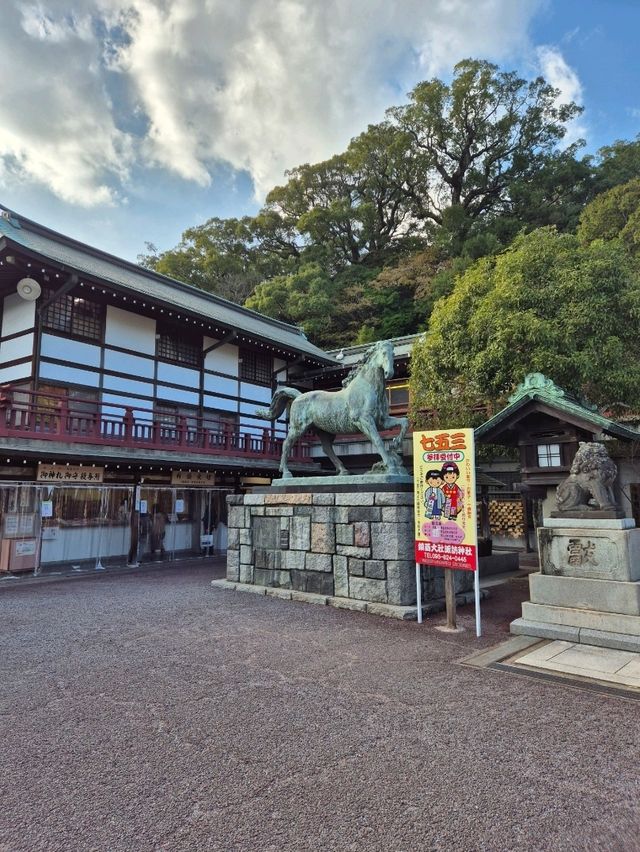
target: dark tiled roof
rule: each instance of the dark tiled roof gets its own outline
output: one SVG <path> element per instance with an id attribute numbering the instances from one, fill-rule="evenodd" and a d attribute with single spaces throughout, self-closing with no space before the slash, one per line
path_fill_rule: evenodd
<path id="1" fill-rule="evenodd" d="M 640 431 L 611 420 L 599 412 L 596 407 L 579 400 L 553 383 L 553 381 L 538 373 L 531 373 L 526 376 L 524 380 L 509 398 L 509 404 L 474 431 L 477 440 L 491 440 L 491 434 L 518 411 L 526 407 L 533 401 L 541 402 L 558 411 L 558 417 L 562 417 L 563 412 L 567 416 L 575 418 L 593 427 L 593 432 L 600 432 L 625 441 L 640 441 Z"/>
<path id="2" fill-rule="evenodd" d="M 65 267 L 93 279 L 176 308 L 228 329 L 235 329 L 249 336 L 275 345 L 287 351 L 305 356 L 322 364 L 335 364 L 334 358 L 307 340 L 300 328 L 262 315 L 192 286 L 153 272 L 67 237 L 16 214 L 0 205 L 0 239 L 4 238 L 15 247 L 25 249 L 42 259 Z"/>

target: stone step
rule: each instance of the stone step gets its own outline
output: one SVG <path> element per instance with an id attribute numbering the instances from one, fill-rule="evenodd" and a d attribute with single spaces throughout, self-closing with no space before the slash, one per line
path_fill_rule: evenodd
<path id="1" fill-rule="evenodd" d="M 606 631 L 572 627 L 542 622 L 529 621 L 520 617 L 511 623 L 510 628 L 511 633 L 517 636 L 532 637 L 573 642 L 607 648 L 636 652 L 640 652 L 640 636 L 634 635 L 622 634 Z"/>
<path id="2" fill-rule="evenodd" d="M 534 622 L 541 622 L 572 627 L 591 629 L 636 636 L 640 636 L 640 617 L 636 616 L 614 613 L 609 613 L 565 607 L 546 605 L 529 602 L 522 602 L 522 618 L 527 621 Z"/>
<path id="3" fill-rule="evenodd" d="M 585 610 L 593 610 L 635 616 L 640 616 L 640 585 L 638 581 L 626 582 L 574 577 L 552 576 L 535 573 L 529 576 L 531 603 Z"/>

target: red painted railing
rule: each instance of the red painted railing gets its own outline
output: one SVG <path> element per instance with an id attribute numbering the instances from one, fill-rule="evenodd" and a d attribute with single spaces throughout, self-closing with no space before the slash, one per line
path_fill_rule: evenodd
<path id="1" fill-rule="evenodd" d="M 0 387 L 0 437 L 21 437 L 81 444 L 161 450 L 167 452 L 184 452 L 233 457 L 279 460 L 286 431 L 267 428 L 240 426 L 206 417 L 159 414 L 150 409 L 137 408 L 79 398 L 69 399 L 63 394 L 40 393 L 9 386 Z M 295 461 L 310 461 L 310 444 L 300 440 L 294 446 L 290 457 Z"/>

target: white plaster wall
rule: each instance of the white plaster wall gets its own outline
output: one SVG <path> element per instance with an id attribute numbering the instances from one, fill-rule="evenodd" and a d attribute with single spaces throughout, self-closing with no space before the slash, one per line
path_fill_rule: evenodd
<path id="1" fill-rule="evenodd" d="M 41 357 L 47 357 L 60 359 L 72 364 L 99 368 L 100 364 L 100 347 L 95 345 L 43 333 L 41 343 Z"/>
<path id="2" fill-rule="evenodd" d="M 157 381 L 177 384 L 188 390 L 199 390 L 200 373 L 196 370 L 183 367 L 176 365 L 158 361 L 157 368 Z"/>
<path id="3" fill-rule="evenodd" d="M 287 412 L 287 408 L 283 413 L 276 421 L 276 427 L 279 429 L 286 429 L 287 419 L 288 421 Z M 287 362 L 277 358 L 274 358 L 274 371 L 278 371 L 285 367 Z M 287 372 L 283 369 L 282 372 L 278 372 L 276 378 L 279 384 L 286 384 L 287 378 Z"/>
<path id="4" fill-rule="evenodd" d="M 145 396 L 153 397 L 154 388 L 153 383 L 149 383 L 126 378 L 108 375 L 104 375 L 103 382 L 103 387 L 108 390 Z M 153 404 L 152 399 L 146 401 L 146 406 L 149 407 Z"/>
<path id="5" fill-rule="evenodd" d="M 256 417 L 255 414 L 255 409 L 259 407 L 268 407 L 271 401 L 272 395 L 271 389 L 263 386 L 258 386 L 247 383 L 241 383 L 241 396 L 248 397 L 250 401 L 241 401 L 239 405 L 240 416 L 239 420 L 242 431 L 249 432 L 253 434 L 262 435 L 264 428 L 270 428 L 270 421 Z M 253 415 L 255 416 L 243 416 L 241 415 Z"/>
<path id="6" fill-rule="evenodd" d="M 17 292 L 4 297 L 1 337 L 3 337 L 24 330 L 33 328 L 35 324 L 35 317 L 36 303 L 27 301 L 19 297 Z"/>
<path id="7" fill-rule="evenodd" d="M 228 399 L 208 394 L 204 394 L 204 408 L 214 409 L 222 411 L 237 412 L 237 400 L 233 399 Z"/>
<path id="8" fill-rule="evenodd" d="M 273 367 L 274 373 L 277 373 L 276 377 L 276 381 L 281 384 L 286 384 L 287 377 L 287 373 L 285 369 L 287 362 L 283 360 L 278 358 L 274 358 L 273 363 Z"/>
<path id="9" fill-rule="evenodd" d="M 551 516 L 551 512 L 557 509 L 555 497 L 556 493 L 556 486 L 549 486 L 547 489 L 545 498 L 542 502 L 542 512 L 544 518 L 548 518 Z"/>
<path id="10" fill-rule="evenodd" d="M 156 320 L 108 305 L 107 310 L 105 328 L 105 343 L 155 356 L 156 346 Z"/>
<path id="11" fill-rule="evenodd" d="M 206 369 L 213 370 L 232 376 L 238 377 L 238 347 L 231 344 L 224 344 L 206 355 L 204 365 Z M 203 337 L 203 350 L 217 342 L 214 338 Z"/>
<path id="12" fill-rule="evenodd" d="M 216 394 L 224 394 L 236 397 L 238 392 L 238 382 L 234 379 L 228 379 L 218 376 L 207 374 L 204 375 L 204 390 Z"/>
<path id="13" fill-rule="evenodd" d="M 33 333 L 27 333 L 16 338 L 0 343 L 0 363 L 6 363 L 15 360 L 26 358 L 32 359 L 33 355 L 34 341 L 34 337 Z M 30 362 L 27 366 L 28 373 L 31 369 Z"/>
<path id="14" fill-rule="evenodd" d="M 252 410 L 256 406 L 250 404 L 254 402 L 262 406 L 270 404 L 273 394 L 271 388 L 259 385 L 255 385 L 241 381 L 240 386 L 240 397 L 250 401 L 241 404 L 240 411 Z"/>
<path id="15" fill-rule="evenodd" d="M 11 367 L 0 369 L 0 384 L 18 381 L 24 379 L 30 378 L 32 369 L 32 361 L 29 361 L 22 364 Z"/>
<path id="16" fill-rule="evenodd" d="M 630 499 L 630 487 L 631 483 L 640 484 L 640 461 L 635 461 L 628 459 L 615 458 L 614 460 L 618 467 L 618 486 L 616 493 L 620 500 L 620 504 L 627 517 L 632 517 L 632 509 Z"/>
<path id="17" fill-rule="evenodd" d="M 40 377 L 44 379 L 49 379 L 63 383 L 67 382 L 73 384 L 85 385 L 91 387 L 99 387 L 99 373 L 50 363 L 46 361 L 41 361 L 40 366 Z"/>
<path id="18" fill-rule="evenodd" d="M 104 369 L 125 373 L 129 375 L 135 375 L 136 377 L 153 379 L 154 375 L 154 361 L 150 359 L 136 356 L 108 349 L 105 349 L 104 356 Z"/>
<path id="19" fill-rule="evenodd" d="M 197 406 L 199 403 L 199 395 L 198 393 L 166 386 L 159 384 L 156 387 L 156 398 L 174 402 L 180 402 L 191 405 Z"/>

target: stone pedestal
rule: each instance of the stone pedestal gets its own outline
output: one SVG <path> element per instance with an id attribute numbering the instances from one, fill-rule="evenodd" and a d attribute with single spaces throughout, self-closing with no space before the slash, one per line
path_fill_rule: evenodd
<path id="1" fill-rule="evenodd" d="M 552 518 L 538 532 L 540 573 L 530 575 L 530 601 L 523 603 L 522 616 L 511 624 L 511 633 L 523 634 L 590 644 L 626 650 L 640 650 L 640 529 L 636 529 L 630 519 L 604 519 L 580 520 Z"/>
<path id="2" fill-rule="evenodd" d="M 355 487 L 341 478 L 341 491 L 317 478 L 307 486 L 294 479 L 262 493 L 229 497 L 227 580 L 214 581 L 215 585 L 406 619 L 417 618 L 415 581 L 413 495 L 411 480 L 394 485 L 362 481 Z M 423 598 L 426 612 L 442 608 L 444 596 L 442 570 L 424 568 L 423 573 Z M 457 591 L 463 594 L 472 588 L 472 572 L 456 572 Z"/>

